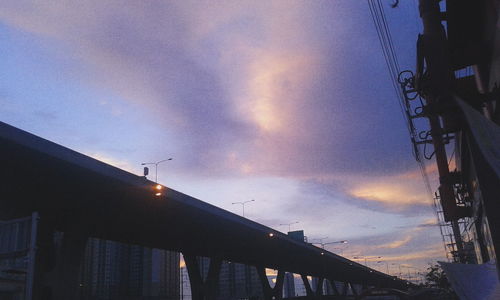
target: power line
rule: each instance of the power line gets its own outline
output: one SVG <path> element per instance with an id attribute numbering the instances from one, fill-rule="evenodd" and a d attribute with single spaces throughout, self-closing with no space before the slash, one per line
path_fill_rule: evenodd
<path id="1" fill-rule="evenodd" d="M 406 124 L 412 143 L 416 143 L 417 137 L 416 129 L 410 116 L 410 108 L 408 104 L 398 81 L 398 79 L 400 72 L 400 67 L 389 26 L 381 0 L 368 0 L 370 11 L 375 27 L 389 73 L 391 82 L 402 114 Z M 425 164 L 421 156 L 418 145 L 414 145 L 413 150 L 415 158 L 419 164 L 420 170 L 424 183 L 426 189 L 431 199 L 433 199 L 433 195 Z"/>

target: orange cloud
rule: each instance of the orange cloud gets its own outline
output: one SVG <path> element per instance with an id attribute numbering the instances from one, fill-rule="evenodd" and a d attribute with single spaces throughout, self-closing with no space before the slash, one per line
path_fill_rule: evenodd
<path id="1" fill-rule="evenodd" d="M 378 202 L 385 205 L 401 209 L 407 206 L 416 205 L 428 206 L 432 205 L 432 199 L 426 190 L 421 176 L 416 175 L 421 171 L 415 170 L 410 171 L 394 175 L 375 177 L 359 177 L 351 178 L 349 182 L 356 182 L 353 184 L 347 184 L 347 193 L 354 197 L 368 201 Z"/>
<path id="2" fill-rule="evenodd" d="M 256 125 L 264 132 L 279 132 L 290 129 L 292 114 L 284 108 L 290 106 L 283 106 L 283 100 L 289 97 L 290 90 L 299 83 L 307 82 L 308 73 L 311 68 L 313 57 L 297 53 L 293 54 L 287 53 L 286 55 L 276 50 L 272 50 L 264 55 L 258 55 L 255 59 L 254 63 L 249 66 L 247 96 L 249 101 L 242 101 L 243 105 L 242 110 L 246 114 L 250 113 L 251 118 Z"/>
<path id="3" fill-rule="evenodd" d="M 428 249 L 424 249 L 426 250 L 412 252 L 399 255 L 389 256 L 384 256 L 384 260 L 391 261 L 410 261 L 426 259 L 428 260 L 439 259 L 443 259 L 445 256 L 444 247 L 441 245 Z"/>
<path id="4" fill-rule="evenodd" d="M 391 183 L 387 182 L 378 182 L 361 184 L 348 191 L 352 196 L 369 201 L 374 201 L 393 206 L 424 205 L 431 205 L 432 203 L 424 191 L 416 191 L 415 188 L 405 183 L 396 181 Z"/>
<path id="5" fill-rule="evenodd" d="M 376 248 L 386 248 L 393 249 L 398 248 L 405 245 L 412 240 L 412 236 L 410 235 L 409 235 L 404 238 L 400 240 L 393 241 L 393 242 L 377 246 Z"/>
<path id="6" fill-rule="evenodd" d="M 129 172 L 134 173 L 136 168 L 135 168 L 127 161 L 122 160 L 112 157 L 107 154 L 92 152 L 90 153 L 86 152 L 82 152 L 85 154 L 95 159 L 115 167 L 125 170 Z"/>

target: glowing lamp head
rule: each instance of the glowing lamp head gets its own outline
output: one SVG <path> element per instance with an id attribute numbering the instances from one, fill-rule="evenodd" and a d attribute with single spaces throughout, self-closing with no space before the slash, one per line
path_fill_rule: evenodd
<path id="1" fill-rule="evenodd" d="M 324 255 L 324 252 L 321 252 L 321 255 Z"/>
<path id="2" fill-rule="evenodd" d="M 155 196 L 159 197 L 160 196 L 163 194 L 161 192 L 157 192 L 156 194 L 155 192 Z"/>
<path id="3" fill-rule="evenodd" d="M 154 187 L 158 190 L 162 190 L 164 188 L 159 184 L 158 184 Z"/>
<path id="4" fill-rule="evenodd" d="M 274 233 L 269 233 L 269 235 L 268 233 L 269 237 L 274 237 Z"/>

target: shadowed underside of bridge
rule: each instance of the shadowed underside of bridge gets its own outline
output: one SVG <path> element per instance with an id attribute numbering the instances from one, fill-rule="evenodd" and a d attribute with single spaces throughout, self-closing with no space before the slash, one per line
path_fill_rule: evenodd
<path id="1" fill-rule="evenodd" d="M 164 196 L 156 197 L 153 190 L 155 184 L 143 177 L 137 176 L 0 122 L 0 151 L 1 163 L 0 218 L 10 218 L 24 216 L 38 210 L 42 219 L 54 229 L 65 232 L 72 231 L 104 239 L 181 252 L 185 254 L 220 258 L 226 260 L 325 278 L 377 286 L 402 287 L 406 283 L 311 245 L 293 240 L 284 234 L 181 193 L 167 188 Z M 270 238 L 269 233 L 275 234 Z"/>

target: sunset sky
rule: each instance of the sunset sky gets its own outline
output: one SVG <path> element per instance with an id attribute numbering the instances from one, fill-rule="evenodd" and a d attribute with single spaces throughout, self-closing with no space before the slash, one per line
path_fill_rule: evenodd
<path id="1" fill-rule="evenodd" d="M 428 262 L 443 260 L 445 255 L 430 196 L 425 190 L 418 166 L 412 156 L 409 138 L 388 73 L 367 2 L 347 0 L 317 1 L 35 1 L 13 0 L 0 2 L 0 107 L 0 120 L 17 127 L 141 176 L 141 163 L 174 158 L 158 166 L 159 183 L 241 215 L 241 206 L 230 203 L 256 199 L 245 207 L 245 217 L 282 231 L 289 229 L 278 224 L 297 222 L 291 230 L 303 229 L 310 240 L 327 237 L 322 242 L 348 240 L 349 244 L 329 246 L 330 250 L 347 256 L 382 256 L 395 273 L 398 263 L 425 268 Z M 415 1 L 402 1 L 398 8 L 392 9 L 389 1 L 383 1 L 400 64 L 403 69 L 414 69 L 416 39 L 421 26 Z M 385 271 L 386 267 L 373 261 L 371 265 Z"/>

